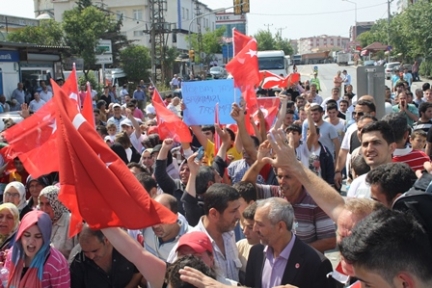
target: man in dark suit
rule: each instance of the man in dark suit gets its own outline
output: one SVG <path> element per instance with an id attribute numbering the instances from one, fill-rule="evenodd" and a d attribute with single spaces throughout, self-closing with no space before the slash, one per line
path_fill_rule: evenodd
<path id="1" fill-rule="evenodd" d="M 335 287 L 332 280 L 328 279 L 326 275 L 332 271 L 332 266 L 329 260 L 322 254 L 297 238 L 293 232 L 294 211 L 290 203 L 281 198 L 270 198 L 257 201 L 258 205 L 254 219 L 255 221 L 254 228 L 257 232 L 260 238 L 261 245 L 257 245 L 252 248 L 250 252 L 246 270 L 246 280 L 243 284 L 248 287 L 267 288 L 288 284 L 303 288 L 320 288 Z"/>

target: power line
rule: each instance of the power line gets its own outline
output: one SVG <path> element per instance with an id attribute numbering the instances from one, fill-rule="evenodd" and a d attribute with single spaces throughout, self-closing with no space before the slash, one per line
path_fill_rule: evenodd
<path id="1" fill-rule="evenodd" d="M 324 12 L 308 13 L 300 14 L 302 13 L 290 14 L 271 14 L 265 13 L 267 14 L 261 13 L 248 13 L 249 15 L 256 16 L 313 16 L 320 15 L 337 14 L 344 13 L 348 12 L 355 11 L 355 9 L 347 9 L 349 10 L 330 11 Z M 386 4 L 387 6 L 387 2 L 384 2 L 379 4 L 368 6 L 357 8 L 357 10 L 362 10 L 377 7 Z"/>

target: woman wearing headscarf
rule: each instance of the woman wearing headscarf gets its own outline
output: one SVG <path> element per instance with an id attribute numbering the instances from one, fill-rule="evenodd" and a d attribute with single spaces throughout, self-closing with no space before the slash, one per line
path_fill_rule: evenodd
<path id="1" fill-rule="evenodd" d="M 0 262 L 5 262 L 5 252 L 12 246 L 14 242 L 15 236 L 20 220 L 19 215 L 19 211 L 15 205 L 11 203 L 4 203 L 0 205 Z"/>
<path id="2" fill-rule="evenodd" d="M 55 248 L 50 246 L 50 237 L 52 228 L 51 219 L 45 212 L 34 210 L 25 215 L 20 224 L 16 236 L 16 240 L 11 250 L 8 254 L 5 266 L 9 271 L 8 287 L 13 288 L 22 288 L 26 287 L 39 288 L 48 288 L 52 287 L 61 288 L 70 288 L 70 275 L 67 262 L 63 255 Z"/>
<path id="3" fill-rule="evenodd" d="M 49 185 L 50 185 L 49 181 L 46 176 L 41 176 L 37 178 L 33 178 L 32 176 L 29 176 L 26 183 L 26 187 L 30 195 L 30 197 L 28 201 L 28 207 L 32 210 L 36 209 L 38 204 L 38 198 L 40 193 L 43 188 Z"/>
<path id="4" fill-rule="evenodd" d="M 20 214 L 19 217 L 21 220 L 24 216 L 24 215 L 32 210 L 28 205 L 27 207 L 26 196 L 26 191 L 25 187 L 22 183 L 17 181 L 13 181 L 8 184 L 5 188 L 3 196 L 3 202 L 6 203 L 11 203 L 15 205 L 18 209 Z"/>
<path id="5" fill-rule="evenodd" d="M 51 219 L 52 223 L 52 230 L 51 234 L 50 239 L 51 244 L 57 249 L 68 259 L 70 253 L 73 247 L 78 244 L 75 237 L 71 238 L 68 237 L 70 214 L 66 207 L 58 200 L 59 188 L 56 186 L 48 186 L 41 190 L 39 197 L 39 209 L 49 215 Z"/>

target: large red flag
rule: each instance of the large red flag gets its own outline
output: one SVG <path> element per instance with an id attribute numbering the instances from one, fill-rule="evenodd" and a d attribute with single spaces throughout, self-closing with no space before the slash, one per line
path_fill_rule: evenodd
<path id="1" fill-rule="evenodd" d="M 233 37 L 233 51 L 235 57 L 247 44 L 252 38 L 241 33 L 234 28 L 233 29 L 232 33 Z"/>
<path id="2" fill-rule="evenodd" d="M 89 122 L 83 117 L 74 103 L 68 99 L 63 89 L 53 84 L 55 94 L 54 101 L 56 109 L 56 119 L 58 130 L 57 144 L 59 152 L 59 167 L 61 188 L 59 198 L 72 213 L 70 228 L 70 236 L 75 235 L 81 227 L 83 218 L 93 230 L 108 227 L 123 227 L 133 229 L 139 229 L 162 223 L 175 223 L 177 217 L 165 207 L 151 199 L 148 193 L 132 174 L 122 160 L 105 144 Z"/>
<path id="3" fill-rule="evenodd" d="M 290 87 L 294 84 L 297 83 L 300 79 L 300 74 L 298 73 L 291 73 L 285 77 L 282 77 L 273 73 L 269 71 L 264 70 L 259 72 L 260 74 L 260 84 L 261 88 L 266 89 L 270 89 L 275 87 L 284 88 Z"/>
<path id="4" fill-rule="evenodd" d="M 258 68 L 257 47 L 257 43 L 255 39 L 253 39 L 247 43 L 247 44 L 226 66 L 226 70 L 233 76 L 235 85 L 243 90 L 249 87 L 254 87 L 259 84 L 260 77 Z"/>
<path id="5" fill-rule="evenodd" d="M 95 125 L 95 124 L 93 112 L 93 107 L 91 89 L 90 84 L 91 83 L 87 82 L 87 88 L 85 98 L 83 105 L 82 113 L 84 117 L 90 124 L 94 129 Z"/>
<path id="6" fill-rule="evenodd" d="M 164 103 L 162 98 L 157 89 L 155 88 L 153 92 L 152 101 L 153 105 L 155 102 L 160 104 L 164 106 L 164 107 L 166 106 L 165 103 Z"/>
<path id="7" fill-rule="evenodd" d="M 158 124 L 158 133 L 161 139 L 170 138 L 174 139 L 177 142 L 185 142 L 189 143 L 192 142 L 192 137 L 189 129 L 187 125 L 176 115 L 162 104 L 158 102 L 153 102 L 153 105 L 156 111 L 157 118 Z"/>
<path id="8" fill-rule="evenodd" d="M 58 153 L 56 140 L 56 135 L 55 106 L 52 99 L 40 109 L 28 118 L 16 125 L 6 130 L 3 135 L 9 144 L 6 153 L 7 157 L 11 159 L 19 157 L 27 171 L 33 177 L 38 177 L 58 170 Z M 78 105 L 78 89 L 76 77 L 76 72 L 75 67 L 63 86 L 63 88 L 76 105 Z M 46 156 L 49 152 L 49 157 Z M 54 94 L 54 98 L 57 96 Z"/>
<path id="9" fill-rule="evenodd" d="M 258 104 L 256 108 L 257 109 L 252 110 L 253 120 L 254 118 L 255 123 L 259 123 L 258 113 L 258 109 L 259 109 L 263 112 L 265 119 L 267 127 L 270 128 L 273 124 L 275 118 L 276 118 L 278 111 L 280 103 L 280 99 L 276 97 L 262 97 L 258 98 Z"/>

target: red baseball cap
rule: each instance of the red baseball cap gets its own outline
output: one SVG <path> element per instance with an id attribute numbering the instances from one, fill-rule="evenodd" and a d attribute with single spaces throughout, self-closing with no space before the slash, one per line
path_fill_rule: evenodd
<path id="1" fill-rule="evenodd" d="M 194 232 L 187 233 L 180 237 L 176 251 L 177 251 L 183 246 L 187 246 L 194 250 L 197 253 L 202 253 L 206 251 L 207 251 L 213 254 L 213 247 L 209 238 L 204 232 L 198 231 L 192 231 Z"/>

